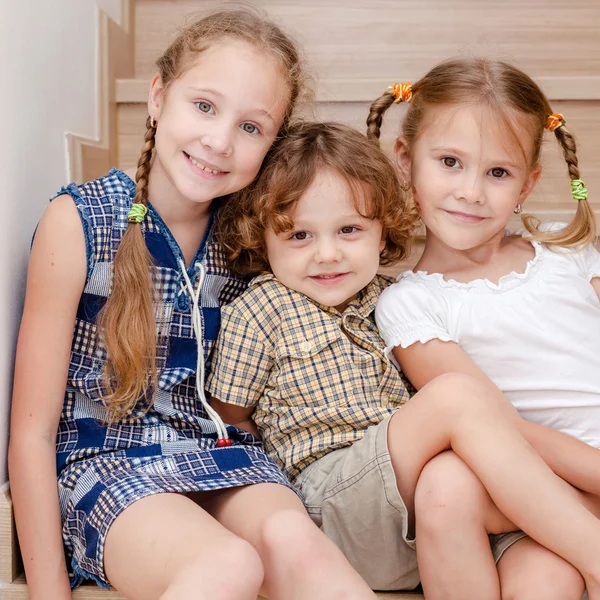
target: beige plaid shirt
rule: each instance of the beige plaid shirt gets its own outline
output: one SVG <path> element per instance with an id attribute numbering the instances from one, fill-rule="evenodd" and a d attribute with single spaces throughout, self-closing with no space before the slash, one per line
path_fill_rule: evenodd
<path id="1" fill-rule="evenodd" d="M 247 291 L 222 310 L 222 323 L 206 387 L 212 396 L 226 403 L 255 408 L 253 416 L 267 451 L 293 482 L 309 464 L 333 450 L 349 445 L 362 438 L 367 428 L 379 423 L 410 397 L 399 373 L 384 354 L 384 345 L 373 319 L 373 313 L 380 294 L 393 280 L 378 275 L 341 314 L 285 287 L 271 274 L 254 278 Z"/>

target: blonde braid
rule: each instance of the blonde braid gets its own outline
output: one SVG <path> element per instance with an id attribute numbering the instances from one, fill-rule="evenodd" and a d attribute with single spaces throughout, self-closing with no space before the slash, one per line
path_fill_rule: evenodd
<path id="1" fill-rule="evenodd" d="M 109 412 L 109 423 L 128 417 L 141 398 L 145 399 L 146 409 L 152 405 L 152 398 L 148 394 L 148 389 L 156 390 L 157 379 L 156 368 L 156 344 L 157 340 L 153 301 L 154 290 L 151 269 L 153 262 L 144 239 L 140 223 L 129 223 L 120 243 L 114 259 L 112 290 L 99 316 L 98 323 L 103 335 L 108 355 L 105 371 L 105 382 L 108 393 L 105 399 Z M 155 129 L 148 118 L 144 144 L 138 164 L 136 175 L 136 193 L 134 202 L 146 205 L 148 197 L 148 178 L 154 145 Z M 123 340 L 127 340 L 129 344 L 123 344 Z"/>

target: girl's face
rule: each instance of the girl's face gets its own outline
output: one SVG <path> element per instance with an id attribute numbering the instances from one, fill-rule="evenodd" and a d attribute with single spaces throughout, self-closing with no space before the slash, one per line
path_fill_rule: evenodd
<path id="1" fill-rule="evenodd" d="M 150 202 L 158 195 L 171 201 L 175 199 L 197 203 L 208 203 L 213 199 L 242 189 L 255 178 L 265 155 L 273 142 L 282 124 L 289 100 L 289 92 L 279 64 L 275 58 L 242 41 L 227 40 L 211 46 L 165 90 L 159 75 L 153 78 L 149 100 L 149 114 L 157 119 L 156 144 L 156 155 L 151 171 Z"/>
<path id="2" fill-rule="evenodd" d="M 276 234 L 270 227 L 265 234 L 268 260 L 273 273 L 285 285 L 326 306 L 332 306 L 342 311 L 375 276 L 379 266 L 379 255 L 384 246 L 381 222 L 362 217 L 357 210 L 352 192 L 347 182 L 334 171 L 325 170 L 316 174 L 312 183 L 296 204 L 290 216 L 294 223 L 293 230 Z M 365 189 L 364 202 L 370 201 L 369 193 Z"/>
<path id="3" fill-rule="evenodd" d="M 401 139 L 396 145 L 397 159 L 404 168 L 409 171 L 422 219 L 427 229 L 428 240 L 431 236 L 457 250 L 466 250 L 478 247 L 503 233 L 517 205 L 523 204 L 541 174 L 540 167 L 529 167 L 533 150 L 533 139 L 527 123 L 522 117 L 516 117 L 514 126 L 518 141 L 499 118 L 486 108 L 467 106 L 438 107 L 427 115 L 420 135 L 409 152 L 406 142 Z"/>

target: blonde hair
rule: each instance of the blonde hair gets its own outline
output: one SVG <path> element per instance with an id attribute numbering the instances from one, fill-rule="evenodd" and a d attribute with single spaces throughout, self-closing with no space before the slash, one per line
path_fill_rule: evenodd
<path id="1" fill-rule="evenodd" d="M 382 225 L 385 247 L 379 256 L 381 265 L 392 264 L 408 256 L 414 226 L 418 219 L 416 208 L 408 201 L 399 184 L 396 168 L 386 155 L 357 130 L 339 123 L 304 122 L 295 124 L 279 142 L 275 144 L 265 161 L 262 173 L 252 185 L 239 192 L 236 198 L 225 204 L 218 217 L 217 235 L 233 270 L 244 275 L 251 275 L 269 271 L 265 245 L 265 230 L 271 226 L 276 233 L 290 230 L 294 224 L 289 215 L 300 198 L 311 185 L 316 175 L 324 170 L 331 170 L 347 182 L 353 194 L 357 210 L 366 217 L 379 220 Z M 368 201 L 364 202 L 366 190 Z"/>
<path id="2" fill-rule="evenodd" d="M 99 317 L 98 322 L 108 354 L 105 372 L 105 384 L 108 392 L 105 401 L 108 407 L 110 422 L 127 417 L 140 400 L 144 399 L 147 409 L 153 402 L 149 390 L 156 390 L 157 383 L 156 362 L 157 335 L 153 301 L 155 288 L 151 273 L 152 260 L 139 225 L 130 222 L 122 238 L 114 260 L 114 273 L 111 293 Z M 165 89 L 190 66 L 195 58 L 213 44 L 226 40 L 242 40 L 277 59 L 289 89 L 289 99 L 280 133 L 285 132 L 294 109 L 303 90 L 303 71 L 301 59 L 293 41 L 276 25 L 255 10 L 239 9 L 218 11 L 191 24 L 183 30 L 156 63 Z M 148 116 L 143 146 L 136 173 L 136 192 L 134 203 L 146 205 L 148 198 L 148 179 L 155 142 L 155 125 Z"/>
<path id="3" fill-rule="evenodd" d="M 552 111 L 548 99 L 536 83 L 527 75 L 515 67 L 504 62 L 481 59 L 452 59 L 436 66 L 421 79 L 412 85 L 412 98 L 403 122 L 402 132 L 411 147 L 419 135 L 424 117 L 432 107 L 462 104 L 484 104 L 496 112 L 513 134 L 518 143 L 519 139 L 514 124 L 514 112 L 528 118 L 533 141 L 533 154 L 530 167 L 538 165 L 546 122 Z M 549 245 L 571 247 L 590 244 L 596 237 L 596 219 L 592 208 L 587 200 L 578 200 L 575 216 L 566 227 L 556 232 L 539 231 L 540 220 L 531 215 L 522 215 L 523 223 L 534 239 Z M 565 125 L 554 130 L 554 134 L 561 148 L 571 181 L 580 179 L 575 140 Z M 372 139 L 379 140 L 383 115 L 395 100 L 392 92 L 386 92 L 372 103 L 367 121 L 367 136 Z"/>

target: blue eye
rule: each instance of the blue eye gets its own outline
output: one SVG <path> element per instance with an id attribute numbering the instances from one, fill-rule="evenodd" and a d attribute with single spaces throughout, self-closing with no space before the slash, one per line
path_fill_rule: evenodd
<path id="1" fill-rule="evenodd" d="M 492 177 L 500 179 L 505 177 L 509 175 L 508 171 L 502 168 L 496 167 L 497 168 L 493 168 L 489 171 L 492 176 Z"/>
<path id="2" fill-rule="evenodd" d="M 247 133 L 252 134 L 256 134 L 260 133 L 259 130 L 254 124 L 250 123 L 244 123 L 239 126 Z"/>
<path id="3" fill-rule="evenodd" d="M 212 111 L 212 107 L 210 103 L 203 101 L 195 102 L 197 109 L 204 113 L 209 113 Z"/>
<path id="4" fill-rule="evenodd" d="M 358 228 L 354 226 L 345 226 L 340 229 L 341 233 L 346 234 L 351 234 L 356 232 L 357 230 L 358 232 Z"/>

